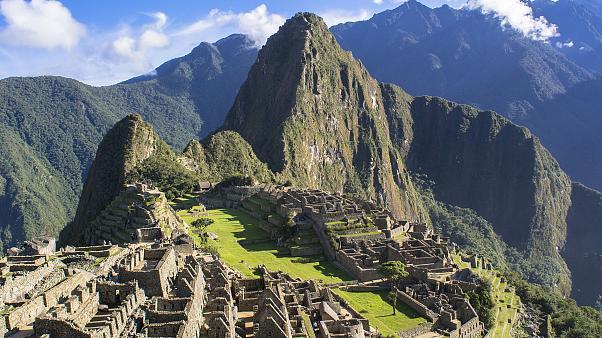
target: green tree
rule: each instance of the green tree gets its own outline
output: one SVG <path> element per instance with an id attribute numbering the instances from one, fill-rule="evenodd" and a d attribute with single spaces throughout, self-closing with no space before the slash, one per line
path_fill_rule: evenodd
<path id="1" fill-rule="evenodd" d="M 481 282 L 477 288 L 466 293 L 466 297 L 467 296 L 471 304 L 479 316 L 480 320 L 484 323 L 487 328 L 491 328 L 495 322 L 495 310 L 494 312 L 495 303 L 493 298 L 492 289 L 491 283 L 485 280 L 481 280 Z"/>
<path id="2" fill-rule="evenodd" d="M 397 294 L 395 290 L 391 290 L 388 294 L 389 300 L 391 302 L 393 310 L 393 315 L 397 314 L 396 313 L 397 299 Z"/>
<path id="3" fill-rule="evenodd" d="M 379 270 L 383 277 L 389 280 L 391 284 L 391 291 L 389 295 L 393 308 L 393 314 L 396 314 L 397 294 L 396 296 L 395 285 L 400 279 L 407 278 L 409 275 L 405 268 L 405 264 L 400 261 L 389 261 L 384 263 L 380 266 Z"/>
<path id="4" fill-rule="evenodd" d="M 393 289 L 394 284 L 401 279 L 406 278 L 410 275 L 408 273 L 405 269 L 405 264 L 400 261 L 387 261 L 389 262 L 382 263 L 379 269 L 382 276 L 387 279 L 391 282 L 391 286 Z"/>

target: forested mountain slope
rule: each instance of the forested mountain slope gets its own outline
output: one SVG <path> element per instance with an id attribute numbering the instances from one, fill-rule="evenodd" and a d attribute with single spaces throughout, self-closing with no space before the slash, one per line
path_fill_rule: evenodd
<path id="1" fill-rule="evenodd" d="M 573 179 L 598 189 L 602 188 L 602 155 L 596 145 L 602 143 L 599 120 L 602 115 L 602 102 L 595 96 L 579 95 L 582 88 L 596 79 L 602 66 L 602 18 L 590 9 L 571 0 L 550 1 L 546 0 L 530 2 L 537 16 L 543 15 L 558 25 L 561 36 L 548 42 L 535 41 L 510 28 L 502 29 L 499 19 L 483 14 L 478 10 L 456 9 L 446 6 L 432 9 L 414 0 L 410 0 L 397 8 L 376 14 L 370 20 L 341 24 L 330 28 L 343 48 L 352 51 L 378 81 L 395 83 L 414 95 L 435 95 L 484 109 L 492 109 L 508 117 L 515 123 L 529 127 L 542 141 Z M 566 105 L 560 110 L 553 105 L 559 100 L 573 101 L 580 101 L 579 106 Z M 588 162 L 575 161 L 573 157 L 581 158 Z"/>
<path id="2" fill-rule="evenodd" d="M 357 193 L 387 206 L 399 217 L 426 220 L 425 206 L 409 172 L 423 174 L 435 182 L 433 190 L 435 198 L 447 203 L 475 210 L 488 221 L 509 246 L 521 253 L 522 258 L 518 266 L 532 281 L 555 286 L 567 294 L 570 289 L 569 272 L 556 247 L 563 247 L 566 234 L 566 218 L 570 203 L 571 182 L 550 154 L 526 128 L 518 127 L 496 113 L 484 111 L 432 97 L 412 97 L 396 86 L 376 83 L 361 64 L 340 48 L 322 20 L 313 14 L 302 13 L 289 20 L 265 45 L 241 89 L 223 127 L 236 131 L 251 144 L 259 159 L 267 163 L 272 171 L 296 185 L 338 191 Z"/>

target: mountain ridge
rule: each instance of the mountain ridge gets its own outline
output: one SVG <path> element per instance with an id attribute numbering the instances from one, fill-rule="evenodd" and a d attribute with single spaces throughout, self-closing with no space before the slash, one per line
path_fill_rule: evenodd
<path id="1" fill-rule="evenodd" d="M 413 95 L 435 95 L 484 109 L 497 111 L 518 124 L 527 126 L 536 133 L 574 179 L 596 188 L 602 188 L 602 177 L 595 173 L 602 171 L 602 164 L 587 166 L 571 160 L 576 152 L 576 157 L 585 158 L 597 149 L 588 145 L 601 143 L 600 134 L 587 129 L 586 132 L 574 133 L 574 137 L 564 138 L 557 132 L 567 127 L 567 120 L 574 116 L 590 127 L 596 125 L 596 118 L 589 112 L 602 113 L 602 104 L 592 96 L 582 102 L 588 105 L 583 111 L 572 109 L 560 111 L 554 107 L 554 102 L 562 98 L 575 102 L 574 89 L 585 83 L 596 81 L 599 75 L 587 65 L 578 63 L 569 53 L 579 52 L 578 40 L 574 39 L 575 47 L 556 48 L 555 42 L 567 43 L 561 37 L 548 43 L 533 41 L 510 29 L 501 29 L 499 20 L 475 10 L 459 10 L 446 6 L 432 9 L 413 0 L 393 9 L 376 14 L 369 20 L 332 26 L 331 30 L 343 48 L 352 51 L 355 57 L 359 58 L 377 80 L 399 85 Z M 567 34 L 586 30 L 586 24 L 576 23 L 583 14 L 579 12 L 567 20 L 567 27 L 573 27 Z M 583 13 L 592 13 L 569 1 L 562 0 L 552 6 L 570 6 L 581 8 Z M 593 41 L 600 28 L 590 27 L 589 41 Z M 550 10 L 536 10 L 537 15 L 546 15 Z M 531 5 L 537 8 L 537 1 Z"/>
<path id="2" fill-rule="evenodd" d="M 66 180 L 68 189 L 55 189 L 49 193 L 35 186 L 26 189 L 28 182 L 17 182 L 9 186 L 16 191 L 3 195 L 4 202 L 0 203 L 0 214 L 14 213 L 14 221 L 8 223 L 7 218 L 0 219 L 0 227 L 6 234 L 0 237 L 3 245 L 11 245 L 30 237 L 23 232 L 24 228 L 53 229 L 47 233 L 54 236 L 60 227 L 55 221 L 63 224 L 74 216 L 77 198 L 81 190 L 98 145 L 113 124 L 129 114 L 137 112 L 153 125 L 166 142 L 178 149 L 183 149 L 189 140 L 211 132 L 207 129 L 210 124 L 220 124 L 248 70 L 257 51 L 249 48 L 247 39 L 239 35 L 219 40 L 224 54 L 212 44 L 201 44 L 192 60 L 184 58 L 183 63 L 171 62 L 176 73 L 164 73 L 161 79 L 138 78 L 130 83 L 101 87 L 93 87 L 72 79 L 49 76 L 29 78 L 9 78 L 0 80 L 0 123 L 16 136 L 28 148 L 27 153 L 60 180 Z M 44 215 L 39 222 L 29 215 L 40 214 L 47 202 L 42 195 L 54 201 L 60 201 L 55 214 L 52 220 Z M 14 175 L 15 165 L 0 167 L 0 180 L 4 181 L 11 177 L 24 177 L 30 174 Z M 32 193 L 31 203 L 23 205 L 23 209 L 10 209 L 12 205 L 22 196 Z M 180 75 L 191 69 L 189 64 L 194 64 L 196 72 L 190 81 Z M 19 147 L 14 143 L 8 142 L 1 145 L 7 149 Z M 220 60 L 218 70 L 210 60 L 211 57 Z M 179 90 L 169 90 L 169 84 Z"/>
<path id="3" fill-rule="evenodd" d="M 333 38 L 322 19 L 311 13 L 300 13 L 287 21 L 278 32 L 268 39 L 240 92 L 224 124 L 224 128 L 236 131 L 252 145 L 258 157 L 269 165 L 270 169 L 297 184 L 340 192 L 354 192 L 387 205 L 394 214 L 412 219 L 418 219 L 426 215 L 414 196 L 403 201 L 402 194 L 417 195 L 410 180 L 390 143 L 379 85 L 348 52 L 343 52 Z M 270 121 L 270 126 L 260 127 L 262 121 Z M 325 74 L 337 72 L 338 77 L 329 77 Z M 324 117 L 323 110 L 328 110 L 328 115 Z M 406 187 L 405 191 L 399 191 L 400 186 Z M 284 41 L 288 47 L 282 48 Z M 314 126 L 310 131 L 307 125 Z"/>

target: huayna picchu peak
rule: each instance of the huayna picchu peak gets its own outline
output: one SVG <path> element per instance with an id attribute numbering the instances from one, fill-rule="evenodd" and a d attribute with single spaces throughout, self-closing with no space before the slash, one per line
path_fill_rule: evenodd
<path id="1" fill-rule="evenodd" d="M 560 110 L 567 121 L 588 115 L 599 79 L 594 69 L 596 8 L 570 0 L 518 2 L 541 25 L 552 25 L 542 17 L 571 7 L 568 33 L 584 32 L 579 41 L 553 35 L 542 41 L 523 31 L 476 2 L 460 10 L 447 5 L 434 9 L 412 0 L 373 16 L 367 21 L 328 26 L 332 18 L 301 11 L 286 21 L 263 5 L 248 13 L 215 9 L 205 18 L 187 27 L 162 11 L 146 15 L 157 22 L 145 25 L 138 41 L 128 28 L 121 33 L 133 35 L 108 45 L 139 63 L 151 53 L 187 45 L 191 53 L 162 64 L 151 72 L 111 86 L 95 87 L 62 77 L 13 78 L 0 80 L 0 243 L 5 253 L 0 259 L 0 337 L 165 338 L 429 338 L 528 337 L 589 338 L 602 336 L 602 194 L 576 181 L 553 156 L 560 147 L 572 147 L 576 139 L 561 146 L 540 131 L 553 130 Z M 499 106 L 462 104 L 436 95 L 450 93 L 449 79 L 475 97 L 494 89 Z M 213 36 L 217 28 L 231 31 L 234 26 L 250 34 L 232 34 L 213 43 L 190 41 L 194 34 Z M 545 105 L 553 108 L 549 123 L 537 122 L 532 129 L 514 123 L 538 117 Z M 581 130 L 587 139 L 596 126 L 567 125 L 565 131 Z M 518 116 L 487 109 L 511 105 Z M 462 73 L 468 59 L 481 72 Z M 565 49 L 592 44 L 578 56 Z M 573 18 L 587 15 L 587 23 L 577 23 Z M 407 80 L 410 87 L 399 86 L 399 79 Z M 581 163 L 597 163 L 594 155 Z M 424 71 L 422 82 L 413 77 Z"/>
<path id="2" fill-rule="evenodd" d="M 351 54 L 341 49 L 321 18 L 311 13 L 300 13 L 289 19 L 261 50 L 226 119 L 224 129 L 236 130 L 252 146 L 259 159 L 267 163 L 271 170 L 297 185 L 340 192 L 352 192 L 386 205 L 397 215 L 416 220 L 426 217 L 400 156 L 391 142 L 387 122 L 387 114 L 380 86 Z"/>

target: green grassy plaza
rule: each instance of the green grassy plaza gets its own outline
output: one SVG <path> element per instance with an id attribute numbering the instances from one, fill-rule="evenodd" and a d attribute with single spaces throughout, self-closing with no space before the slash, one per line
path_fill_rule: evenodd
<path id="1" fill-rule="evenodd" d="M 227 264 L 249 277 L 257 277 L 256 267 L 262 264 L 272 271 L 282 271 L 292 276 L 307 279 L 311 279 L 325 283 L 333 283 L 351 280 L 351 277 L 328 261 L 322 260 L 318 257 L 310 258 L 291 257 L 280 253 L 275 243 L 271 241 L 263 243 L 251 244 L 242 244 L 238 241 L 265 240 L 269 235 L 256 225 L 260 221 L 242 211 L 234 209 L 208 210 L 208 217 L 214 220 L 214 223 L 208 226 L 206 232 L 217 234 L 217 239 L 213 243 L 217 249 L 222 260 Z M 411 328 L 427 321 L 420 317 L 412 310 L 403 304 L 398 304 L 396 316 L 392 314 L 392 307 L 387 300 L 387 291 L 369 292 L 352 292 L 335 289 L 335 292 L 345 299 L 352 307 L 370 321 L 371 325 L 378 328 L 384 335 L 390 335 L 402 330 Z M 189 224 L 197 218 L 187 211 L 192 207 L 185 198 L 176 202 L 179 216 Z M 198 235 L 192 231 L 191 235 L 198 241 Z"/>
<path id="2" fill-rule="evenodd" d="M 377 328 L 384 336 L 393 335 L 402 330 L 412 328 L 428 321 L 421 317 L 405 304 L 398 302 L 396 314 L 393 316 L 392 306 L 388 301 L 388 290 L 369 292 L 352 292 L 338 289 L 334 289 L 335 293 L 345 299 L 352 307 L 370 321 L 371 326 Z"/>
<path id="3" fill-rule="evenodd" d="M 320 257 L 308 258 L 292 257 L 280 254 L 275 243 L 271 242 L 245 245 L 239 243 L 238 240 L 262 240 L 269 238 L 268 234 L 254 224 L 257 220 L 242 211 L 231 209 L 219 209 L 217 210 L 209 210 L 209 218 L 214 219 L 214 223 L 207 227 L 207 232 L 215 233 L 218 237 L 215 243 L 222 259 L 230 266 L 250 277 L 256 276 L 256 267 L 263 264 L 271 271 L 283 271 L 294 277 L 306 279 L 312 279 L 326 283 L 335 283 L 352 279 L 328 261 L 318 259 Z"/>

